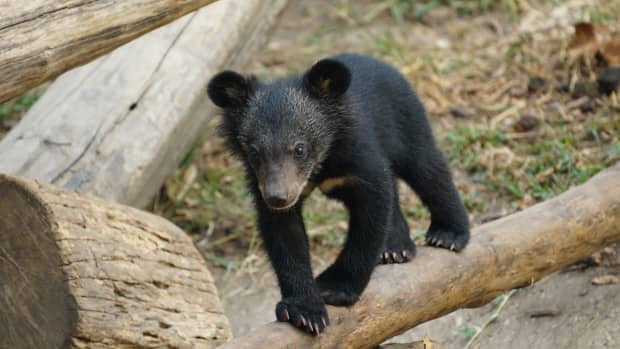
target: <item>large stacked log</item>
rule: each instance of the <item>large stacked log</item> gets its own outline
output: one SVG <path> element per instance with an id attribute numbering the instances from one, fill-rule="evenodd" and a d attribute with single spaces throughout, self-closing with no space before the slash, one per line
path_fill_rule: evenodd
<path id="1" fill-rule="evenodd" d="M 216 288 L 200 254 L 195 249 L 190 238 L 174 225 L 159 217 L 139 210 L 27 180 L 0 175 L 0 348 L 14 349 L 105 348 L 213 348 L 231 337 L 230 327 L 219 300 Z"/>
<path id="2" fill-rule="evenodd" d="M 286 0 L 221 0 L 142 37 L 89 64 L 71 71 L 57 79 L 17 126 L 0 141 L 0 172 L 26 176 L 135 206 L 144 207 L 191 148 L 209 119 L 216 112 L 206 98 L 205 87 L 209 79 L 218 71 L 225 68 L 240 68 L 248 62 L 262 46 Z M 126 9 L 127 14 L 119 15 L 120 19 L 135 16 L 134 12 L 149 12 Z M 101 6 L 112 1 L 89 1 L 90 6 Z M 153 1 L 145 3 L 164 3 L 171 1 Z"/>
<path id="3" fill-rule="evenodd" d="M 584 184 L 568 191 L 555 198 L 504 218 L 475 228 L 470 245 L 457 255 L 446 250 L 421 247 L 412 262 L 406 264 L 383 266 L 377 268 L 367 289 L 357 304 L 349 309 L 328 307 L 332 325 L 317 338 L 304 333 L 285 323 L 274 323 L 264 326 L 244 337 L 236 339 L 220 347 L 220 349 L 286 348 L 357 349 L 371 348 L 417 325 L 463 307 L 477 307 L 510 289 L 526 286 L 591 254 L 615 242 L 620 241 L 620 162 L 594 177 Z"/>
<path id="4" fill-rule="evenodd" d="M 72 68 L 85 63 L 143 34 L 208 4 L 216 0 L 120 0 L 53 0 L 29 0 L 27 1 L 4 1 L 0 3 L 0 65 L 0 102 L 19 96 L 28 90 Z"/>

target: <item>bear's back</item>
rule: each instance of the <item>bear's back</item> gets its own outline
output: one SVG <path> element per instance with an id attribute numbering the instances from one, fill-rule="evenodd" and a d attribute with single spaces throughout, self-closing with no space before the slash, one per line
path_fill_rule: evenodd
<path id="1" fill-rule="evenodd" d="M 403 75 L 394 67 L 378 59 L 368 56 L 355 54 L 344 53 L 330 57 L 345 64 L 351 72 L 352 79 L 348 94 L 351 103 L 353 115 L 360 127 L 361 136 L 377 139 L 381 146 L 390 158 L 397 153 L 412 145 L 413 138 L 423 142 L 432 142 L 430 127 L 423 107 L 412 87 Z"/>

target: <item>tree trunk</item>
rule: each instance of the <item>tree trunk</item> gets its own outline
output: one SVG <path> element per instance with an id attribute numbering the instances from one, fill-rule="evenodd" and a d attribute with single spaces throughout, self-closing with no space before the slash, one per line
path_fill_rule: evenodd
<path id="1" fill-rule="evenodd" d="M 246 64 L 263 45 L 278 14 L 284 7 L 286 0 L 221 0 L 136 40 L 106 56 L 65 74 L 55 81 L 25 116 L 23 120 L 0 141 L 0 172 L 22 175 L 137 207 L 145 207 L 170 174 L 191 148 L 215 110 L 208 101 L 205 89 L 208 80 L 218 71 L 225 68 L 239 68 Z"/>
<path id="2" fill-rule="evenodd" d="M 72 68 L 90 61 L 143 34 L 210 3 L 216 0 L 127 0 L 123 1 L 111 0 L 28 0 L 26 1 L 1 1 L 0 6 L 2 16 L 0 20 L 0 84 L 0 102 L 19 96 L 28 90 Z"/>
<path id="3" fill-rule="evenodd" d="M 223 313 L 215 286 L 202 258 L 186 234 L 164 219 L 142 211 L 24 179 L 0 175 L 0 295 L 0 348 L 22 349 L 77 348 L 212 348 L 231 337 L 229 322 Z"/>
<path id="4" fill-rule="evenodd" d="M 332 325 L 317 338 L 304 333 L 285 323 L 273 323 L 262 327 L 246 336 L 224 344 L 220 349 L 281 348 L 330 348 L 347 349 L 370 348 L 417 325 L 464 307 L 477 307 L 510 289 L 526 286 L 591 254 L 615 242 L 620 241 L 620 162 L 584 183 L 555 198 L 520 212 L 475 228 L 470 245 L 458 254 L 442 249 L 422 247 L 412 262 L 397 265 L 379 266 L 373 275 L 371 282 L 358 303 L 350 308 L 327 307 Z"/>

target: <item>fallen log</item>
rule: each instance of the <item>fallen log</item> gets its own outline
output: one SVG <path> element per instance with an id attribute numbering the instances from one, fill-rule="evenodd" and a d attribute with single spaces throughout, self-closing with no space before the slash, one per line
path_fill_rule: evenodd
<path id="1" fill-rule="evenodd" d="M 209 78 L 223 68 L 239 68 L 245 65 L 262 46 L 286 0 L 221 0 L 140 38 L 89 64 L 73 70 L 59 77 L 19 123 L 0 142 L 0 173 L 9 173 L 33 178 L 133 206 L 142 207 L 146 206 L 165 180 L 189 151 L 211 116 L 216 113 L 206 97 L 205 88 Z"/>
<path id="2" fill-rule="evenodd" d="M 120 1 L 112 0 L 57 0 L 53 1 L 41 0 L 30 0 L 26 1 L 8 1 L 1 4 L 2 16 L 0 20 L 0 74 L 0 102 L 19 96 L 28 90 L 72 68 L 90 61 L 143 34 L 210 3 L 216 0 L 139 0 Z"/>
<path id="3" fill-rule="evenodd" d="M 213 348 L 231 337 L 230 325 L 224 314 L 211 276 L 190 238 L 181 230 L 164 219 L 139 210 L 20 178 L 0 175 L 0 348 L 22 349 L 91 348 Z"/>
<path id="4" fill-rule="evenodd" d="M 357 304 L 349 309 L 328 307 L 332 325 L 317 338 L 303 333 L 284 323 L 270 323 L 245 336 L 222 345 L 219 349 L 282 348 L 331 348 L 346 349 L 371 348 L 417 325 L 463 307 L 477 307 L 486 303 L 508 290 L 526 286 L 591 254 L 615 242 L 620 241 L 620 162 L 580 185 L 552 199 L 506 217 L 474 228 L 471 244 L 458 255 L 445 250 L 422 247 L 413 261 L 406 264 L 383 266 L 377 268 L 367 289 Z"/>

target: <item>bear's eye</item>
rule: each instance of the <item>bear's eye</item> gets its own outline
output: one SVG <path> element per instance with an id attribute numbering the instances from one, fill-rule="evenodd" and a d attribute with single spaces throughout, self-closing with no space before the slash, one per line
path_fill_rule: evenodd
<path id="1" fill-rule="evenodd" d="M 305 153 L 304 144 L 302 143 L 297 143 L 294 148 L 294 152 L 296 157 L 301 158 Z"/>

